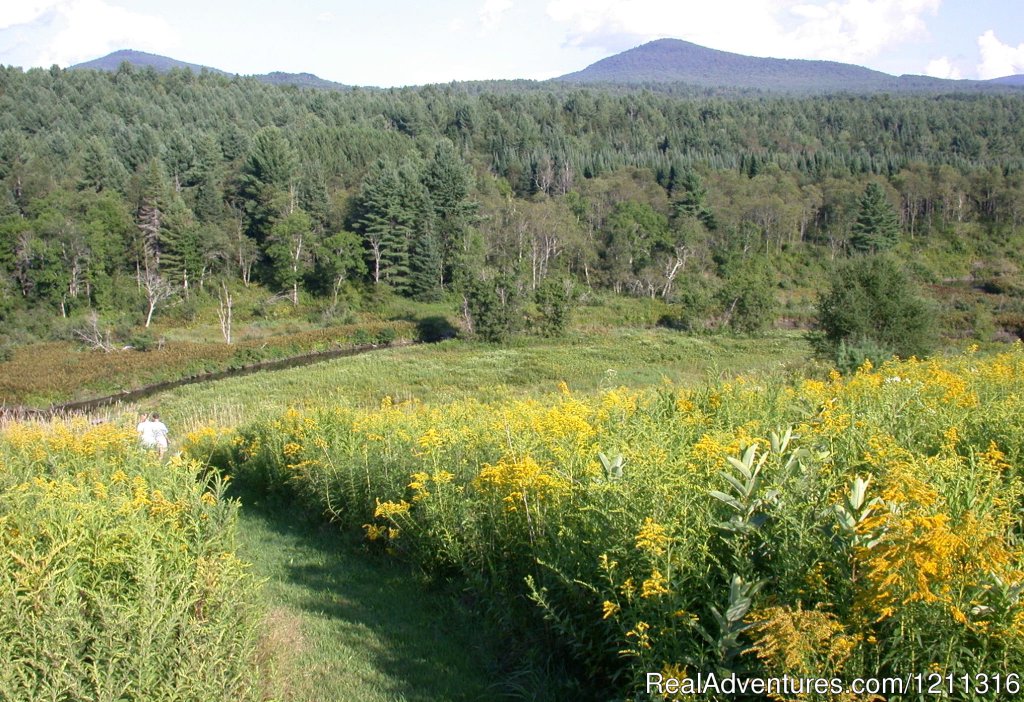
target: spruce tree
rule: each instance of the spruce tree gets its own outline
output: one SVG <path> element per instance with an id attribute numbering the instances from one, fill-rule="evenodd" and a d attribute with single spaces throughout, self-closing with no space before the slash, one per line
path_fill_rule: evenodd
<path id="1" fill-rule="evenodd" d="M 862 253 L 876 253 L 890 249 L 898 242 L 900 233 L 899 218 L 886 196 L 884 188 L 878 182 L 870 182 L 866 188 L 860 202 L 859 212 L 851 230 L 850 245 L 853 250 Z"/>
<path id="2" fill-rule="evenodd" d="M 275 203 L 285 192 L 292 196 L 296 179 L 297 157 L 281 130 L 275 127 L 262 129 L 256 134 L 250 153 L 243 167 L 239 182 L 239 192 L 243 200 L 248 220 L 248 234 L 258 242 L 263 242 L 280 211 Z"/>
<path id="3" fill-rule="evenodd" d="M 451 143 L 444 139 L 436 145 L 434 155 L 426 170 L 423 180 L 429 192 L 435 216 L 435 226 L 443 264 L 442 283 L 449 283 L 459 275 L 459 270 L 464 266 L 463 259 L 469 247 L 468 237 L 471 223 L 478 206 L 470 197 L 472 182 L 471 171 L 455 150 Z"/>

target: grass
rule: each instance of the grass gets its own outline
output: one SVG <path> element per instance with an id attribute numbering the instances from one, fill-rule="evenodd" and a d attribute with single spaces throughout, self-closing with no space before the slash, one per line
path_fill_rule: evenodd
<path id="1" fill-rule="evenodd" d="M 580 332 L 560 340 L 521 340 L 518 344 L 502 347 L 458 341 L 422 346 L 390 349 L 299 368 L 224 380 L 165 392 L 141 403 L 145 409 L 157 408 L 179 434 L 204 424 L 234 425 L 293 406 L 333 404 L 375 407 L 388 395 L 396 401 L 413 400 L 440 403 L 471 397 L 488 401 L 507 396 L 509 392 L 523 396 L 553 390 L 559 381 L 566 381 L 576 392 L 622 386 L 638 388 L 669 382 L 686 386 L 710 378 L 742 372 L 779 371 L 804 362 L 811 350 L 801 333 L 780 333 L 758 338 L 738 338 L 727 336 L 689 336 L 662 329 L 620 329 L 601 332 Z"/>
<path id="2" fill-rule="evenodd" d="M 33 344 L 16 349 L 9 360 L 0 363 L 0 403 L 42 406 L 65 401 L 101 396 L 167 380 L 174 380 L 196 374 L 237 368 L 261 361 L 278 359 L 307 353 L 347 348 L 381 340 L 408 340 L 416 337 L 412 323 L 401 322 L 369 322 L 260 337 L 252 336 L 240 337 L 238 342 L 229 346 L 221 342 L 205 342 L 172 340 L 146 351 L 118 349 L 107 353 L 97 350 L 85 350 L 78 345 L 67 341 L 55 341 Z"/>
<path id="3" fill-rule="evenodd" d="M 333 527 L 297 518 L 293 508 L 268 503 L 255 493 L 242 493 L 239 556 L 253 563 L 255 575 L 263 581 L 262 596 L 267 612 L 262 658 L 270 673 L 268 696 L 298 702 L 330 699 L 366 702 L 435 702 L 494 699 L 513 688 L 500 680 L 495 636 L 447 593 L 431 587 L 401 563 L 359 550 L 356 542 Z"/>

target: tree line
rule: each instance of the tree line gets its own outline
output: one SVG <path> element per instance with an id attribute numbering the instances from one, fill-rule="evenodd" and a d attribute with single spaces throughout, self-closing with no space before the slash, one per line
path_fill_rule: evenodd
<path id="1" fill-rule="evenodd" d="M 191 294 L 212 284 L 259 284 L 298 303 L 303 294 L 335 302 L 353 285 L 384 286 L 399 294 L 427 300 L 484 285 L 501 306 L 534 294 L 548 281 L 685 302 L 697 311 L 711 305 L 731 320 L 744 306 L 741 292 L 760 280 L 799 285 L 834 259 L 971 235 L 998 248 L 1000 233 L 1020 229 L 1024 205 L 1024 95 L 790 97 L 687 95 L 511 85 L 499 90 L 457 84 L 406 89 L 323 92 L 265 85 L 249 79 L 175 71 L 164 74 L 124 66 L 116 72 L 0 69 L 0 313 L 73 315 L 84 310 L 142 309 L 151 317 L 162 296 Z"/>

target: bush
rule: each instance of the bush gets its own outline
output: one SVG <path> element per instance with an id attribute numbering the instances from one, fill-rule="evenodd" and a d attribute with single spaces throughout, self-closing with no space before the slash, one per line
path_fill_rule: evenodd
<path id="1" fill-rule="evenodd" d="M 838 359 L 841 347 L 848 356 L 850 349 L 874 349 L 876 353 L 885 350 L 902 357 L 926 355 L 934 346 L 934 312 L 925 300 L 919 296 L 896 261 L 886 256 L 871 256 L 854 259 L 838 268 L 834 273 L 830 287 L 819 300 L 818 329 L 813 341 L 819 353 Z"/>
<path id="2" fill-rule="evenodd" d="M 517 330 L 520 322 L 518 317 L 519 293 L 513 282 L 501 276 L 494 279 L 485 281 L 481 280 L 470 281 L 466 286 L 465 295 L 466 307 L 472 326 L 472 333 L 481 340 L 494 343 L 503 342 Z"/>
<path id="3" fill-rule="evenodd" d="M 373 343 L 380 345 L 389 345 L 393 343 L 397 337 L 397 333 L 395 329 L 390 327 L 385 327 L 377 330 Z"/>
<path id="4" fill-rule="evenodd" d="M 152 332 L 144 331 L 131 335 L 127 340 L 127 345 L 136 351 L 147 352 L 152 350 L 156 343 Z"/>
<path id="5" fill-rule="evenodd" d="M 755 270 L 744 270 L 729 278 L 718 296 L 729 327 L 736 332 L 746 334 L 762 333 L 774 324 L 777 314 L 778 306 L 773 289 L 766 274 Z"/>
<path id="6" fill-rule="evenodd" d="M 677 295 L 677 302 L 672 307 L 672 311 L 659 319 L 658 324 L 671 329 L 690 332 L 704 330 L 712 311 L 714 302 L 712 297 L 705 288 L 697 286 L 691 286 L 681 290 Z"/>
<path id="7" fill-rule="evenodd" d="M 535 300 L 539 314 L 536 328 L 541 335 L 551 337 L 563 336 L 570 320 L 573 303 L 572 285 L 571 281 L 552 276 L 545 279 L 537 288 L 535 292 Z"/>
<path id="8" fill-rule="evenodd" d="M 864 366 L 865 362 L 870 362 L 871 366 L 875 367 L 892 358 L 894 354 L 891 348 L 881 345 L 871 339 L 863 339 L 858 342 L 848 342 L 844 340 L 840 341 L 835 351 L 834 363 L 836 368 L 844 374 L 849 374 Z"/>

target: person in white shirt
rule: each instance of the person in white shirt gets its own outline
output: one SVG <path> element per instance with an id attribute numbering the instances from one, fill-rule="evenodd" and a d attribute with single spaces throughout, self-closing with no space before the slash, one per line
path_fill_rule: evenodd
<path id="1" fill-rule="evenodd" d="M 157 450 L 160 458 L 162 459 L 168 448 L 168 435 L 169 431 L 165 424 L 161 422 L 158 413 L 154 413 L 138 424 L 137 428 L 141 442 L 144 447 Z"/>

